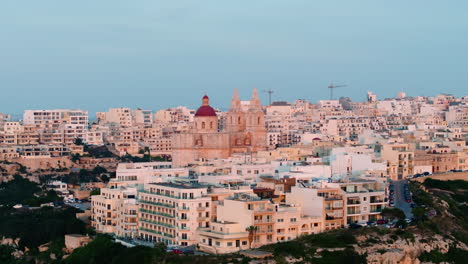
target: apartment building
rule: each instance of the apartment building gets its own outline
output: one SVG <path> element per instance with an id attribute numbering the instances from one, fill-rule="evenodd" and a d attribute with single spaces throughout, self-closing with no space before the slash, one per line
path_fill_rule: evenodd
<path id="1" fill-rule="evenodd" d="M 139 109 L 135 110 L 132 110 L 131 112 L 133 123 L 134 125 L 138 125 L 151 126 L 151 125 L 153 122 L 153 115 L 151 110 L 146 110 Z"/>
<path id="2" fill-rule="evenodd" d="M 386 144 L 382 146 L 381 158 L 387 161 L 387 173 L 392 180 L 397 180 L 404 179 L 409 176 L 414 174 L 414 151 L 410 150 L 409 144 Z"/>
<path id="3" fill-rule="evenodd" d="M 123 108 L 111 108 L 106 112 L 100 112 L 96 113 L 97 118 L 100 123 L 114 123 L 121 127 L 131 127 L 132 125 L 132 112 L 130 108 L 126 108 L 122 107 Z"/>
<path id="4" fill-rule="evenodd" d="M 130 184 L 134 185 L 155 182 L 160 182 L 173 179 L 177 179 L 179 177 L 185 177 L 189 175 L 189 168 L 172 168 L 172 162 L 140 162 L 138 163 L 119 163 L 117 167 L 116 174 L 116 181 L 121 182 L 126 184 Z"/>
<path id="5" fill-rule="evenodd" d="M 144 184 L 144 190 L 139 191 L 139 213 L 139 228 L 138 235 L 141 240 L 152 242 L 161 242 L 170 245 L 188 246 L 197 243 L 197 228 L 210 227 L 211 199 L 207 194 L 207 187 L 196 184 L 153 183 Z"/>
<path id="6" fill-rule="evenodd" d="M 59 109 L 54 110 L 25 110 L 23 116 L 23 124 L 28 125 L 34 125 L 41 128 L 46 129 L 56 129 L 61 124 L 82 125 L 87 126 L 89 121 L 88 118 L 88 111 L 79 110 Z"/>
<path id="7" fill-rule="evenodd" d="M 137 188 L 125 187 L 119 186 L 121 187 L 101 188 L 101 194 L 92 196 L 91 199 L 91 224 L 97 232 L 113 234 L 119 237 L 130 238 L 136 237 L 137 233 L 138 214 L 137 213 L 138 207 L 136 202 Z"/>
<path id="8" fill-rule="evenodd" d="M 359 179 L 353 179 L 345 183 L 330 183 L 329 186 L 338 186 L 344 191 L 345 203 L 345 210 L 346 224 L 348 225 L 352 223 L 365 223 L 369 221 L 374 221 L 378 220 L 383 209 L 387 206 L 388 202 L 386 196 L 386 185 L 385 183 L 373 180 Z"/>

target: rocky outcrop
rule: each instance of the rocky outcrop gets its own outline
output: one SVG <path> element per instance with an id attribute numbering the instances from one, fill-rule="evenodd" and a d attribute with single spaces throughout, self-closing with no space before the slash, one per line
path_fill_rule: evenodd
<path id="1" fill-rule="evenodd" d="M 19 238 L 15 238 L 17 239 L 3 237 L 0 241 L 1 246 L 2 245 L 6 245 L 11 246 L 16 248 L 17 247 L 18 247 L 20 239 Z"/>
<path id="2" fill-rule="evenodd" d="M 386 243 L 391 238 L 387 235 L 380 238 L 377 243 L 373 243 L 373 245 L 367 245 L 363 246 L 357 245 L 355 247 L 356 252 L 360 254 L 367 254 L 367 263 L 378 264 L 376 263 L 391 264 L 420 264 L 418 257 L 424 252 L 429 252 L 433 250 L 437 250 L 443 253 L 447 253 L 451 245 L 455 245 L 454 240 L 446 239 L 439 235 L 433 235 L 430 239 L 421 237 L 420 235 L 415 235 L 414 242 L 407 239 L 399 239 L 391 243 Z M 464 249 L 468 249 L 466 245 L 458 243 L 457 247 Z M 359 237 L 358 241 L 365 241 L 364 237 Z"/>

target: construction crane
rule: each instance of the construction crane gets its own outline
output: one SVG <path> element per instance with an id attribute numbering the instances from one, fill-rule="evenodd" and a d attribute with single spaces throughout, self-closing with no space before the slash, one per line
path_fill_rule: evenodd
<path id="1" fill-rule="evenodd" d="M 270 89 L 268 90 L 263 90 L 264 93 L 268 93 L 269 99 L 269 105 L 271 105 L 271 99 L 272 95 L 274 92 L 274 91 Z"/>
<path id="2" fill-rule="evenodd" d="M 332 82 L 328 87 L 330 90 L 330 100 L 333 100 L 333 90 L 336 88 L 345 87 L 348 85 L 334 85 Z"/>

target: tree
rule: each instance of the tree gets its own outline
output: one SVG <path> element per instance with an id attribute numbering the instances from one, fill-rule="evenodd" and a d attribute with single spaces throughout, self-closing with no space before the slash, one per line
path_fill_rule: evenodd
<path id="1" fill-rule="evenodd" d="M 84 145 L 84 142 L 82 138 L 75 138 L 74 143 L 76 145 Z"/>
<path id="2" fill-rule="evenodd" d="M 76 153 L 74 154 L 72 154 L 71 159 L 72 162 L 76 162 L 80 160 L 81 157 L 80 154 Z"/>
<path id="3" fill-rule="evenodd" d="M 428 211 L 424 208 L 420 207 L 416 207 L 412 209 L 412 213 L 416 220 L 418 221 L 425 220 L 426 218 L 426 213 Z"/>
<path id="4" fill-rule="evenodd" d="M 108 172 L 107 169 L 98 165 L 98 166 L 95 167 L 92 172 L 94 174 L 99 175 L 103 173 L 107 173 Z"/>
<path id="5" fill-rule="evenodd" d="M 395 219 L 395 218 L 400 219 L 405 219 L 405 215 L 403 211 L 397 208 L 384 208 L 382 211 L 381 215 L 386 218 L 390 218 Z"/>
<path id="6" fill-rule="evenodd" d="M 103 175 L 102 174 L 100 178 L 104 183 L 108 183 L 110 179 L 108 175 L 104 174 Z"/>
<path id="7" fill-rule="evenodd" d="M 252 246 L 252 243 L 254 239 L 254 237 L 258 229 L 258 227 L 254 226 L 250 226 L 246 228 L 246 231 L 249 232 L 248 237 L 249 244 L 249 248 L 253 247 Z"/>

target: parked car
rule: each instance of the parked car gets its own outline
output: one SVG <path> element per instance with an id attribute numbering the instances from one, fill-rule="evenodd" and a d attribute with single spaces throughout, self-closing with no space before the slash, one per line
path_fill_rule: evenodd
<path id="1" fill-rule="evenodd" d="M 185 248 L 180 250 L 185 254 L 194 254 L 195 253 L 193 249 Z"/>
<path id="2" fill-rule="evenodd" d="M 357 229 L 363 227 L 359 224 L 355 223 L 350 223 L 348 227 L 351 229 Z"/>
<path id="3" fill-rule="evenodd" d="M 386 222 L 386 221 L 382 219 L 378 219 L 380 220 L 377 220 L 377 224 L 380 225 L 387 223 Z"/>
<path id="4" fill-rule="evenodd" d="M 176 254 L 183 254 L 184 252 L 182 250 L 178 249 L 173 249 L 172 252 Z"/>
<path id="5" fill-rule="evenodd" d="M 373 221 L 368 221 L 367 224 L 369 226 L 377 226 L 377 223 Z"/>

